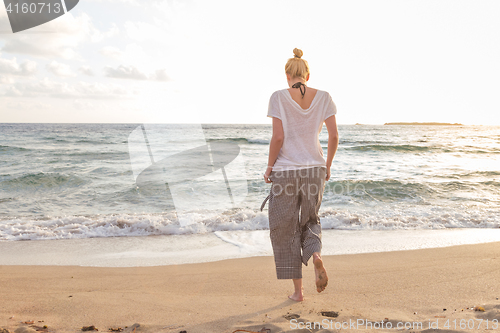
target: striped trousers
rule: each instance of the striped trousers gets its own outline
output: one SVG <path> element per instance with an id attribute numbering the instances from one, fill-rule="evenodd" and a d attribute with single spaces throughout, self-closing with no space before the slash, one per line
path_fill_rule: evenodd
<path id="1" fill-rule="evenodd" d="M 318 214 L 324 190 L 326 173 L 326 167 L 314 167 L 295 170 L 272 171 L 269 178 L 272 182 L 271 192 L 267 199 L 269 199 L 269 220 L 270 236 L 273 249 L 277 275 L 277 279 L 297 279 L 302 278 L 302 264 L 307 265 L 308 261 L 314 252 L 320 252 L 322 247 L 321 238 L 321 226 Z"/>

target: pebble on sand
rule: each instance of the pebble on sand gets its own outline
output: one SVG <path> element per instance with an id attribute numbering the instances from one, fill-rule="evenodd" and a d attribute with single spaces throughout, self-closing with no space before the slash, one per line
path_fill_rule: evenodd
<path id="1" fill-rule="evenodd" d="M 90 326 L 84 327 L 83 326 L 81 330 L 84 331 L 98 331 L 98 329 L 93 325 Z"/>
<path id="2" fill-rule="evenodd" d="M 320 312 L 322 316 L 331 317 L 335 318 L 339 316 L 339 313 L 334 311 L 322 311 Z"/>

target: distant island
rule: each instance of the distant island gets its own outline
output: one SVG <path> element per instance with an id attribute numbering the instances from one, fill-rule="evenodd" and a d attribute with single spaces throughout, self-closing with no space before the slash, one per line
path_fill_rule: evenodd
<path id="1" fill-rule="evenodd" d="M 462 126 L 463 126 L 463 124 L 457 123 L 448 123 L 430 122 L 393 122 L 389 123 L 384 123 L 384 125 L 437 125 L 441 126 L 445 125 Z"/>

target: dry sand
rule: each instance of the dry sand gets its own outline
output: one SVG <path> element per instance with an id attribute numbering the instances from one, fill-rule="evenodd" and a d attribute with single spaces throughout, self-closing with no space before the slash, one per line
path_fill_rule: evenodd
<path id="1" fill-rule="evenodd" d="M 256 257 L 205 263 L 151 267 L 107 268 L 64 266 L 0 266 L 0 327 L 14 331 L 20 327 L 37 328 L 47 324 L 46 332 L 81 332 L 81 327 L 93 325 L 102 333 L 109 329 L 128 326 L 123 332 L 172 332 L 205 333 L 211 332 L 230 333 L 239 329 L 257 332 L 266 327 L 272 332 L 333 332 L 343 324 L 343 331 L 389 331 L 366 327 L 361 321 L 384 322 L 384 327 L 421 322 L 423 327 L 416 327 L 406 332 L 434 331 L 429 329 L 429 321 L 443 331 L 485 331 L 487 322 L 490 332 L 500 331 L 500 323 L 495 327 L 495 319 L 500 322 L 500 242 L 474 245 L 465 245 L 443 248 L 323 257 L 330 279 L 327 289 L 319 295 L 315 290 L 313 265 L 304 268 L 305 301 L 297 303 L 286 298 L 292 291 L 291 280 L 276 280 L 273 257 Z M 339 317 L 331 318 L 321 315 L 322 310 L 338 312 Z M 282 316 L 293 314 L 301 317 L 291 322 Z M 482 306 L 485 311 L 473 311 L 475 306 Z M 316 328 L 310 328 L 316 322 Z"/>

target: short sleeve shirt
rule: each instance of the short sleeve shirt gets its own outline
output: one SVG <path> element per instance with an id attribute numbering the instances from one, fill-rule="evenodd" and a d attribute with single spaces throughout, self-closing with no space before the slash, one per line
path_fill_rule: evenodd
<path id="1" fill-rule="evenodd" d="M 282 121 L 284 133 L 284 139 L 283 144 L 272 170 L 286 170 L 299 169 L 320 166 L 326 166 L 326 162 L 323 156 L 323 150 L 319 141 L 319 137 L 324 121 L 337 113 L 336 107 L 329 93 L 325 91 L 318 90 L 309 108 L 304 109 L 296 102 L 292 98 L 287 88 L 273 93 L 269 102 L 268 117 L 276 117 Z"/>

